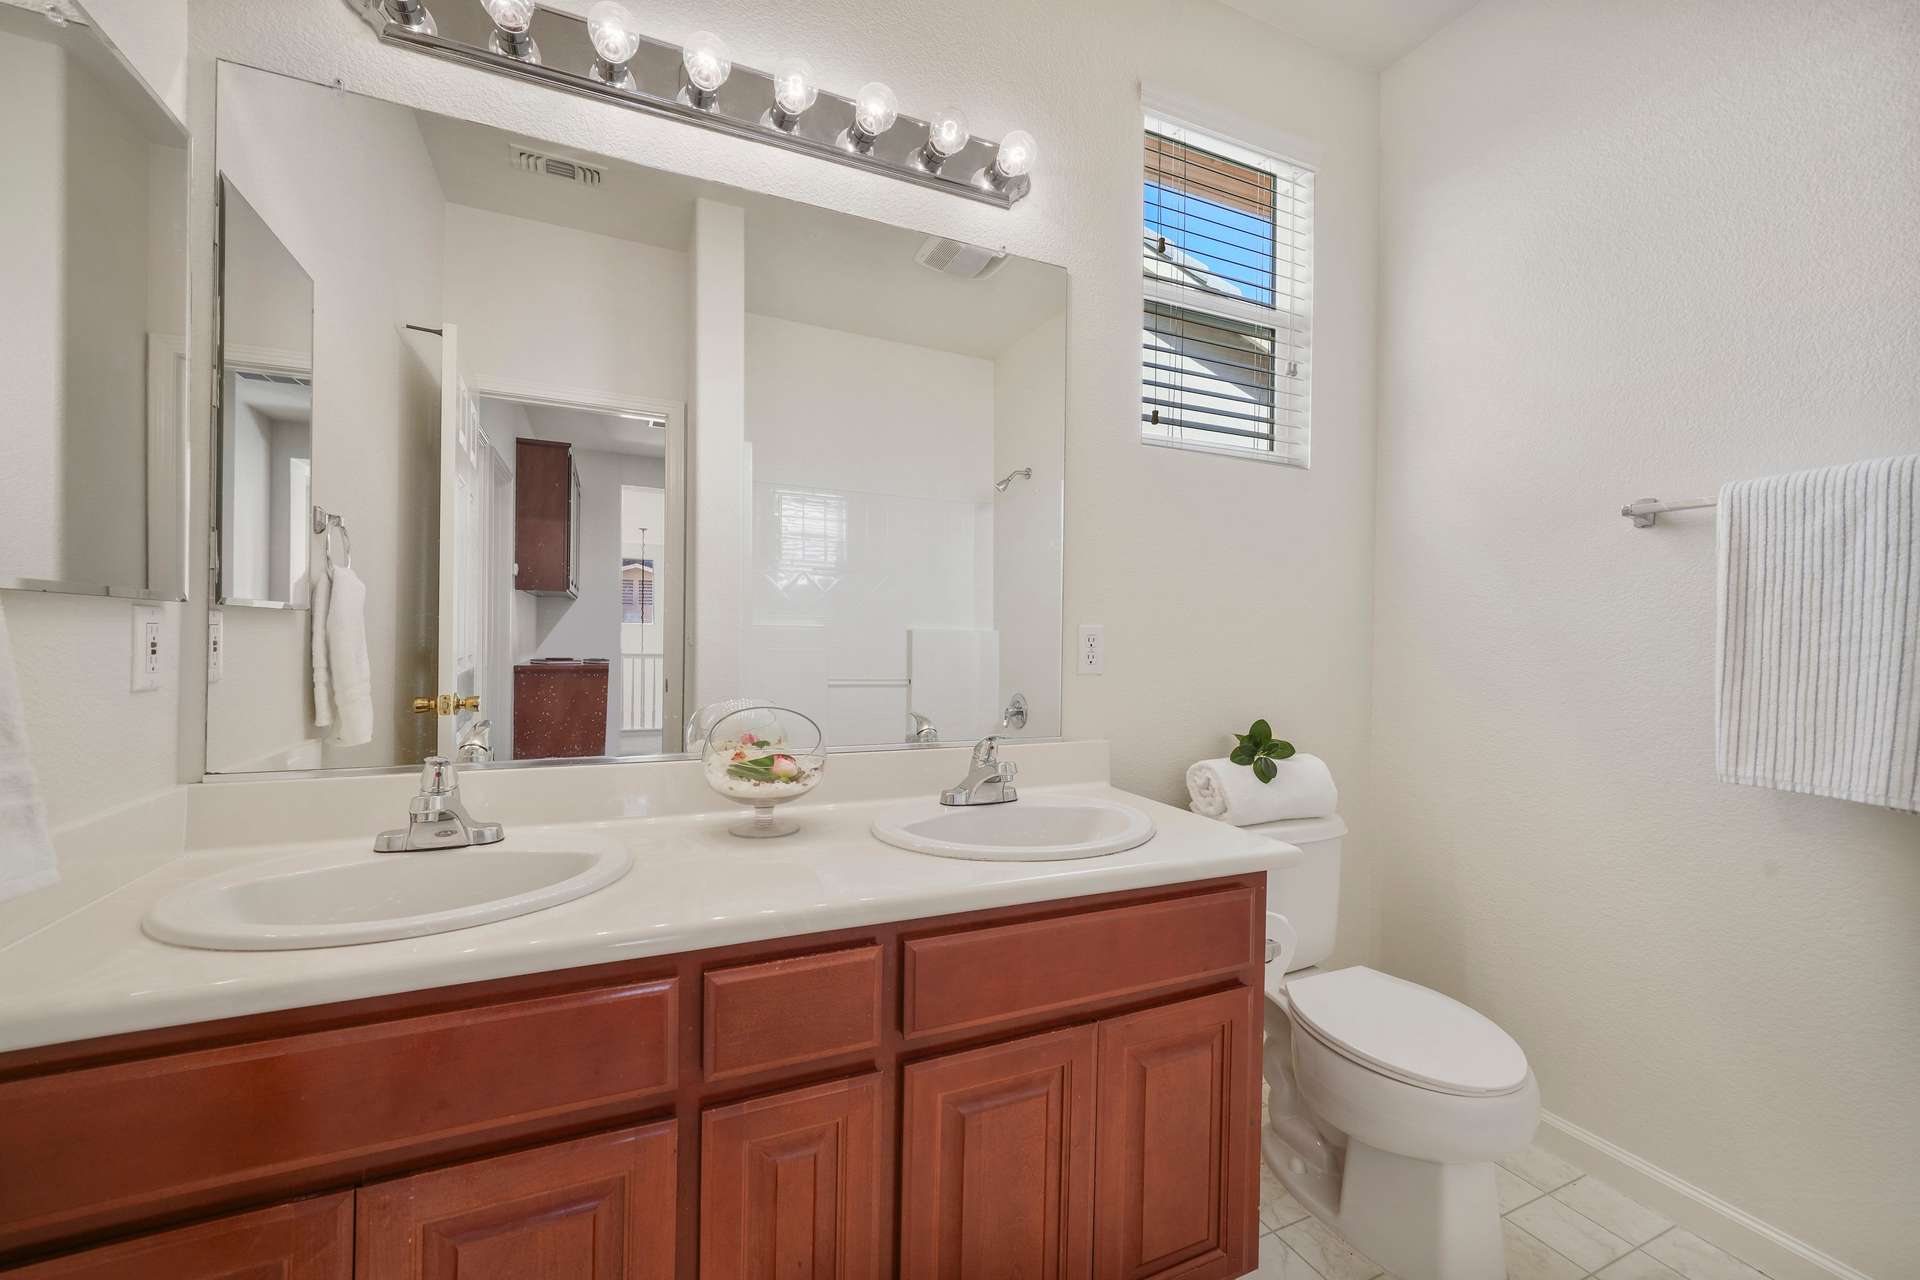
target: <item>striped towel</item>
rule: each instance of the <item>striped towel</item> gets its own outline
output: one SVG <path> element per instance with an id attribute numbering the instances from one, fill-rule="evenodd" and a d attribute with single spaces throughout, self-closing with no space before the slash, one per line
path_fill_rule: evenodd
<path id="1" fill-rule="evenodd" d="M 1920 455 L 1830 467 L 1725 485 L 1719 499 L 1717 770 L 1721 781 L 1845 799 L 1910 812 L 1920 811 Z"/>

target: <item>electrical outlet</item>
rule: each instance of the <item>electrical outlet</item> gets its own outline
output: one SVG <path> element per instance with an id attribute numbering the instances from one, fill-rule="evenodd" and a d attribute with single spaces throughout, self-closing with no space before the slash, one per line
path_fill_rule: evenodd
<path id="1" fill-rule="evenodd" d="M 1104 672 L 1104 627 L 1100 625 L 1082 625 L 1079 629 L 1079 638 L 1077 668 L 1081 675 L 1098 675 Z"/>
<path id="2" fill-rule="evenodd" d="M 223 610 L 213 609 L 208 613 L 207 634 L 208 663 L 206 676 L 208 684 L 217 683 L 222 679 L 224 668 L 224 635 Z"/>
<path id="3" fill-rule="evenodd" d="M 156 606 L 133 606 L 132 611 L 132 639 L 131 690 L 136 692 L 160 689 L 165 656 L 161 609 Z"/>

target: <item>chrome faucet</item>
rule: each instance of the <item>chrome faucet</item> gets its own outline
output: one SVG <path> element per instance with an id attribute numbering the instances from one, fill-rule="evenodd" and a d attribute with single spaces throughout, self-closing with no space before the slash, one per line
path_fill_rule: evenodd
<path id="1" fill-rule="evenodd" d="M 505 836 L 501 824 L 475 821 L 462 803 L 454 764 L 445 757 L 436 756 L 425 759 L 418 792 L 409 805 L 408 826 L 384 832 L 374 839 L 375 851 L 392 852 L 458 848 L 500 842 Z"/>
<path id="2" fill-rule="evenodd" d="M 998 737 L 989 736 L 980 740 L 973 749 L 969 772 L 959 785 L 941 792 L 940 803 L 949 806 L 968 806 L 1006 803 L 1018 800 L 1018 794 L 1011 781 L 1017 772 L 1017 763 L 999 760 L 997 753 Z"/>
<path id="3" fill-rule="evenodd" d="M 939 739 L 937 727 L 929 717 L 917 712 L 909 711 L 911 725 L 908 741 L 915 743 L 937 743 Z"/>

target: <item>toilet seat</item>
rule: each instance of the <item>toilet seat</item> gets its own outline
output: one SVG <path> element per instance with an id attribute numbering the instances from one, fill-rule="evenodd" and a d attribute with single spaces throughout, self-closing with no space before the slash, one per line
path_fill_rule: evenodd
<path id="1" fill-rule="evenodd" d="M 1510 1036 L 1484 1015 L 1438 992 L 1360 965 L 1324 973 L 1296 975 L 1283 989 L 1296 1026 L 1333 1053 L 1372 1071 L 1423 1090 L 1463 1097 L 1487 1097 L 1511 1094 L 1525 1087 L 1531 1078 L 1524 1052 Z"/>

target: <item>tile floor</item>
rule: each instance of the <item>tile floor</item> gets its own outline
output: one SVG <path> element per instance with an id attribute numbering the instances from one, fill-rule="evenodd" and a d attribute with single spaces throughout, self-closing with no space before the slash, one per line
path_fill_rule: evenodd
<path id="1" fill-rule="evenodd" d="M 1767 1280 L 1763 1273 L 1634 1202 L 1614 1188 L 1535 1146 L 1495 1167 L 1506 1240 L 1507 1280 Z M 1386 1274 L 1305 1211 L 1263 1165 L 1258 1280 L 1377 1280 Z"/>

